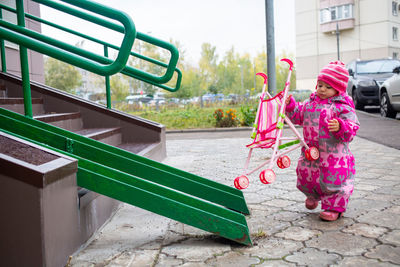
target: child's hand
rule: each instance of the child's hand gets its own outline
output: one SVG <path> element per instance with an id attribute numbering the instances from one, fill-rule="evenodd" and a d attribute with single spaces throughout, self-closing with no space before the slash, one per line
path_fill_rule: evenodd
<path id="1" fill-rule="evenodd" d="M 291 94 L 286 98 L 285 103 L 287 106 L 290 102 L 292 95 Z"/>
<path id="2" fill-rule="evenodd" d="M 335 119 L 331 119 L 333 120 L 328 121 L 328 128 L 330 132 L 335 132 L 339 131 L 340 127 L 340 126 L 339 122 Z"/>

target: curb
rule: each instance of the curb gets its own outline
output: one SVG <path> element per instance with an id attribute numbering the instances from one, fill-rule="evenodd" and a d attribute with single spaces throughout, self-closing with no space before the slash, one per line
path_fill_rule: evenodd
<path id="1" fill-rule="evenodd" d="M 172 133 L 187 133 L 206 132 L 222 132 L 241 131 L 250 131 L 254 128 L 250 127 L 228 127 L 226 128 L 203 128 L 189 129 L 171 130 L 166 130 L 166 132 L 167 134 Z"/>
<path id="2" fill-rule="evenodd" d="M 202 128 L 190 129 L 170 130 L 166 130 L 166 134 L 179 133 L 192 133 L 211 132 L 226 132 L 245 131 L 252 131 L 253 127 L 228 127 L 226 128 Z M 284 127 L 284 129 L 288 129 L 290 127 L 289 126 L 285 124 Z M 295 128 L 301 128 L 301 126 L 297 125 L 295 125 Z"/>
<path id="3" fill-rule="evenodd" d="M 395 119 L 384 117 L 380 116 L 382 115 L 370 113 L 366 111 L 358 110 L 355 111 L 358 112 L 359 112 L 365 115 L 367 115 L 371 117 L 378 118 L 392 122 L 395 122 L 400 123 L 400 120 L 399 120 L 395 118 Z"/>

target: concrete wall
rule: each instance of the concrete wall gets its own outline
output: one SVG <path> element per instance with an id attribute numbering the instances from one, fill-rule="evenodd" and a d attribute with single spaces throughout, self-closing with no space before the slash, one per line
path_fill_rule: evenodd
<path id="1" fill-rule="evenodd" d="M 37 149 L 42 153 L 50 153 L 57 158 L 41 165 L 29 163 L 33 156 L 38 157 L 37 153 L 27 154 L 24 161 L 0 152 L 0 208 L 2 215 L 0 222 L 1 235 L 0 242 L 0 249 L 2 257 L 0 266 L 65 266 L 68 261 L 69 256 L 76 252 L 115 212 L 120 205 L 119 201 L 92 192 L 79 199 L 76 181 L 77 160 L 0 132 L 0 137 L 6 137 Z"/>
<path id="2" fill-rule="evenodd" d="M 2 133 L 1 135 L 37 149 L 44 153 L 50 153 L 57 158 L 44 164 L 36 165 L 29 162 L 31 154 L 25 155 L 27 160 L 22 160 L 0 153 L 0 208 L 2 212 L 2 219 L 0 223 L 1 234 L 0 243 L 0 249 L 2 256 L 0 265 L 5 266 L 65 266 L 69 256 L 80 247 L 79 224 L 79 215 L 77 199 L 76 178 L 77 164 L 76 160 Z"/>

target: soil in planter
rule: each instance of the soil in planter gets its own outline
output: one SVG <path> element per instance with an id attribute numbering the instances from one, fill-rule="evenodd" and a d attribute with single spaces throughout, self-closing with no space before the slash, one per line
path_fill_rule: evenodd
<path id="1" fill-rule="evenodd" d="M 45 151 L 39 149 L 20 142 L 14 140 L 1 135 L 0 136 L 0 153 L 4 154 L 17 159 L 21 160 L 30 164 L 36 165 L 40 165 L 49 162 L 58 158 L 58 157 Z"/>

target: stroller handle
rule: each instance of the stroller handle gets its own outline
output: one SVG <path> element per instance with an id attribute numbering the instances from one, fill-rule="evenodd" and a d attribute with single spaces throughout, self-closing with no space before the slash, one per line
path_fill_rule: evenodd
<path id="1" fill-rule="evenodd" d="M 294 69 L 293 68 L 293 64 L 294 65 L 292 61 L 290 59 L 284 58 L 279 61 L 282 61 L 287 62 L 290 66 L 290 70 Z"/>
<path id="2" fill-rule="evenodd" d="M 267 76 L 265 73 L 260 72 L 255 74 L 258 75 L 264 78 L 264 84 L 267 84 L 268 77 Z"/>

